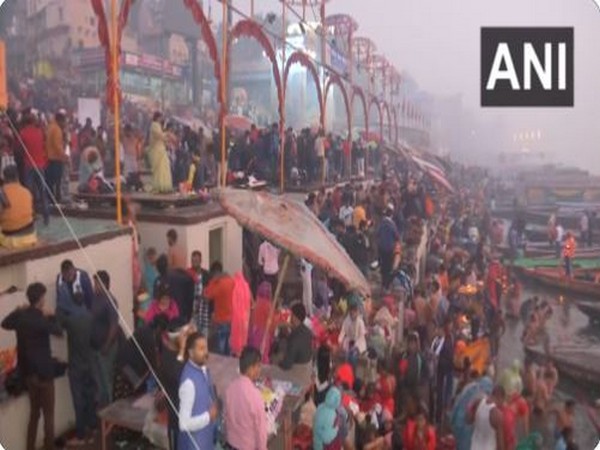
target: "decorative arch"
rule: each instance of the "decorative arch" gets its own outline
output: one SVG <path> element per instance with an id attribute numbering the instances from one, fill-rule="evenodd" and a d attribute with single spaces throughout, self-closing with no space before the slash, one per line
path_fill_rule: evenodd
<path id="1" fill-rule="evenodd" d="M 211 28 L 210 23 L 205 14 L 200 4 L 195 0 L 183 0 L 184 4 L 191 12 L 194 20 L 200 27 L 201 34 L 202 38 L 208 49 L 209 55 L 213 63 L 213 71 L 217 84 L 217 96 L 220 106 L 220 121 L 225 117 L 227 110 L 227 105 L 223 94 L 220 60 L 216 40 Z"/>
<path id="2" fill-rule="evenodd" d="M 106 96 L 107 106 L 112 110 L 114 107 L 114 94 L 121 96 L 121 91 L 115 80 L 113 80 L 110 36 L 104 4 L 103 0 L 91 0 L 92 9 L 98 20 L 97 32 L 100 43 L 104 49 L 105 55 L 105 65 L 107 78 L 106 91 Z M 209 53 L 214 65 L 214 74 L 217 81 L 218 91 L 218 98 L 220 105 L 220 113 L 223 118 L 225 114 L 226 106 L 222 93 L 221 82 L 222 84 L 220 65 L 215 37 L 211 30 L 210 23 L 206 17 L 202 8 L 196 0 L 183 0 L 184 5 L 191 11 L 194 20 L 200 27 L 203 40 L 207 46 Z M 118 37 L 117 48 L 120 55 L 121 50 L 121 41 L 123 31 L 128 21 L 130 9 L 135 0 L 122 0 L 118 17 Z"/>
<path id="3" fill-rule="evenodd" d="M 388 136 L 391 142 L 392 138 L 392 127 L 391 116 L 389 106 L 387 102 L 383 101 L 380 106 L 381 114 L 385 109 L 387 119 L 387 123 L 389 128 L 388 135 Z M 383 129 L 383 118 L 384 117 L 380 116 L 382 121 L 381 125 Z"/>
<path id="4" fill-rule="evenodd" d="M 332 85 L 337 85 L 340 89 L 342 93 L 345 105 L 347 117 L 348 135 L 351 136 L 351 113 L 349 101 L 347 93 L 340 76 L 334 73 L 331 73 L 327 80 L 325 85 L 324 96 L 324 109 L 326 112 L 326 104 L 329 91 Z M 322 125 L 324 126 L 324 120 Z"/>
<path id="5" fill-rule="evenodd" d="M 362 103 L 363 107 L 363 111 L 365 122 L 365 130 L 368 134 L 369 130 L 369 122 L 368 109 L 366 99 L 364 92 L 361 88 L 357 86 L 353 86 L 352 95 L 350 103 L 353 109 L 354 101 L 355 97 L 359 97 Z"/>
<path id="6" fill-rule="evenodd" d="M 368 111 L 369 115 L 366 117 L 370 118 L 370 114 L 371 108 L 374 104 L 376 106 L 379 117 L 379 130 L 380 138 L 383 139 L 383 130 L 382 111 L 381 106 L 378 100 L 374 97 L 372 97 L 370 102 L 369 104 Z"/>
<path id="7" fill-rule="evenodd" d="M 320 115 L 320 124 L 324 126 L 325 114 L 324 103 L 320 81 L 317 69 L 307 54 L 299 50 L 292 53 L 287 60 L 284 70 L 283 81 L 283 86 L 284 92 L 286 91 L 289 74 L 292 65 L 297 63 L 306 68 L 311 75 L 316 86 Z"/>
<path id="8" fill-rule="evenodd" d="M 243 36 L 253 38 L 261 45 L 272 65 L 272 70 L 276 85 L 278 97 L 278 109 L 280 120 L 283 118 L 283 90 L 282 81 L 278 65 L 275 51 L 269 39 L 259 24 L 252 20 L 246 19 L 238 22 L 231 31 L 230 36 L 231 41 Z"/>

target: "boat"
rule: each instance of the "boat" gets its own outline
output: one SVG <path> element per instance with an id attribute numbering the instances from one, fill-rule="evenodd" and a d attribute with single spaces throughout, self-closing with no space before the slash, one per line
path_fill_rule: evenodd
<path id="1" fill-rule="evenodd" d="M 544 364 L 549 360 L 553 362 L 560 375 L 568 378 L 578 383 L 582 383 L 588 386 L 600 387 L 600 365 L 596 364 L 600 356 L 600 352 L 596 351 L 577 345 L 563 345 L 555 348 L 547 355 L 542 348 L 534 347 L 525 347 L 525 351 L 526 357 L 540 364 Z"/>
<path id="2" fill-rule="evenodd" d="M 590 322 L 600 323 L 600 304 L 593 302 L 586 302 L 582 301 L 576 303 L 577 308 L 583 313 L 588 316 Z"/>
<path id="3" fill-rule="evenodd" d="M 596 277 L 600 276 L 600 270 L 596 269 L 574 269 L 574 278 L 568 278 L 564 275 L 562 267 L 544 267 L 526 268 L 517 266 L 515 269 L 524 279 L 542 284 L 548 287 L 559 289 L 565 294 L 575 294 L 590 297 L 600 301 L 600 283 L 595 282 Z"/>

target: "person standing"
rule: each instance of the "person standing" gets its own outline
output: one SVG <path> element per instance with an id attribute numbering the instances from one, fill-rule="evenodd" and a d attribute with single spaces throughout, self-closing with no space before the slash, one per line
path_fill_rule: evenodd
<path id="1" fill-rule="evenodd" d="M 202 334 L 195 332 L 188 337 L 186 343 L 187 361 L 182 371 L 179 388 L 179 432 L 177 450 L 213 450 L 215 446 L 216 423 L 219 413 L 216 395 L 210 374 L 206 366 L 208 359 L 208 344 L 206 339 Z"/>
<path id="2" fill-rule="evenodd" d="M 318 134 L 314 142 L 314 152 L 316 156 L 317 160 L 317 168 L 315 169 L 315 173 L 320 175 L 320 179 L 314 180 L 320 182 L 325 182 L 327 172 L 325 156 L 325 142 L 326 140 L 324 131 L 321 129 Z"/>
<path id="3" fill-rule="evenodd" d="M 504 450 L 504 425 L 503 414 L 501 409 L 504 401 L 505 394 L 503 389 L 500 385 L 493 387 L 492 396 L 481 399 L 469 412 L 468 422 L 473 423 L 474 428 L 471 443 L 471 448 L 485 450 Z"/>
<path id="4" fill-rule="evenodd" d="M 54 384 L 55 370 L 55 363 L 51 355 L 50 340 L 50 335 L 62 336 L 62 330 L 51 313 L 46 307 L 46 298 L 47 288 L 41 283 L 32 283 L 27 287 L 26 296 L 29 304 L 18 308 L 5 317 L 1 325 L 5 330 L 16 330 L 17 340 L 17 351 L 18 369 L 25 382 L 30 402 L 30 412 L 27 433 L 27 450 L 34 450 L 36 441 L 39 420 L 42 412 L 44 417 L 44 450 L 54 450 L 54 422 L 55 388 Z"/>
<path id="5" fill-rule="evenodd" d="M 91 339 L 91 346 L 94 351 L 93 360 L 94 372 L 98 397 L 98 408 L 107 407 L 112 401 L 113 381 L 115 365 L 118 350 L 119 320 L 117 309 L 117 303 L 110 291 L 110 275 L 105 271 L 101 270 L 94 277 L 94 285 L 95 297 L 91 309 L 92 320 Z"/>
<path id="6" fill-rule="evenodd" d="M 271 284 L 273 291 L 275 290 L 277 282 L 277 278 L 279 270 L 279 260 L 280 250 L 269 242 L 265 240 L 259 247 L 258 254 L 258 264 L 262 267 L 264 280 Z"/>
<path id="7" fill-rule="evenodd" d="M 178 242 L 178 235 L 175 229 L 169 229 L 167 233 L 167 239 L 168 249 L 167 253 L 168 261 L 168 267 L 172 269 L 186 269 L 186 261 L 187 259 L 184 250 Z"/>
<path id="8" fill-rule="evenodd" d="M 62 270 L 57 283 L 57 304 L 56 313 L 59 323 L 67 333 L 68 361 L 68 377 L 75 414 L 76 426 L 76 432 L 74 437 L 67 442 L 68 446 L 77 446 L 86 444 L 90 433 L 96 429 L 97 423 L 95 408 L 95 380 L 93 368 L 92 328 L 93 322 L 90 310 L 93 300 L 84 301 L 84 295 L 78 295 L 76 286 L 77 278 L 71 283 Z M 79 277 L 83 278 L 84 271 L 78 271 Z"/>
<path id="9" fill-rule="evenodd" d="M 168 430 L 169 450 L 177 450 L 178 446 L 179 428 L 178 409 L 179 411 L 179 398 L 178 393 L 181 376 L 185 363 L 186 345 L 187 337 L 196 332 L 195 327 L 186 325 L 176 330 L 177 336 L 175 340 L 162 340 L 163 347 L 159 357 L 160 362 L 158 372 L 158 377 L 164 389 L 162 395 L 165 399 L 168 412 Z"/>
<path id="10" fill-rule="evenodd" d="M 230 342 L 232 314 L 232 302 L 233 292 L 235 285 L 234 279 L 229 275 L 223 272 L 222 264 L 218 261 L 212 264 L 210 272 L 211 276 L 211 280 L 205 290 L 204 293 L 207 299 L 213 302 L 214 308 L 213 322 L 216 326 L 216 330 L 218 346 L 218 352 L 222 355 L 229 356 L 230 352 Z"/>
<path id="11" fill-rule="evenodd" d="M 452 394 L 454 381 L 454 348 L 455 342 L 453 334 L 453 323 L 451 318 L 447 318 L 443 328 L 444 332 L 443 336 L 435 340 L 432 344 L 432 349 L 434 357 L 437 361 L 436 389 L 435 417 L 438 424 L 442 423 L 443 416 L 446 409 L 450 402 Z"/>
<path id="12" fill-rule="evenodd" d="M 65 151 L 64 130 L 66 122 L 66 116 L 60 112 L 57 112 L 53 121 L 48 126 L 46 140 L 46 151 L 48 159 L 48 164 L 46 174 L 46 178 L 49 189 L 52 195 L 59 204 L 62 201 L 61 192 L 61 185 L 64 167 L 67 160 L 67 156 Z"/>
<path id="13" fill-rule="evenodd" d="M 300 267 L 302 284 L 302 294 L 303 304 L 309 317 L 312 317 L 313 311 L 313 292 L 312 279 L 313 265 L 305 259 L 301 259 L 300 263 Z"/>
<path id="14" fill-rule="evenodd" d="M 26 153 L 24 160 L 25 174 L 25 182 L 27 187 L 35 199 L 37 212 L 42 214 L 45 226 L 49 223 L 49 216 L 48 197 L 44 185 L 46 169 L 48 165 L 48 160 L 45 147 L 43 131 L 37 122 L 35 116 L 30 113 L 25 115 L 23 122 L 25 126 L 21 129 L 20 134 Z"/>
<path id="15" fill-rule="evenodd" d="M 267 421 L 264 402 L 261 393 L 254 384 L 260 376 L 261 370 L 261 353 L 253 347 L 244 347 L 239 360 L 239 368 L 240 374 L 228 387 L 225 393 L 224 404 L 224 415 L 227 445 L 232 448 L 242 450 L 267 450 Z"/>
<path id="16" fill-rule="evenodd" d="M 149 146 L 147 150 L 152 174 L 152 186 L 154 191 L 160 193 L 167 193 L 173 190 L 171 167 L 166 145 L 167 138 L 163 126 L 164 119 L 161 112 L 154 112 L 153 119 L 150 130 Z"/>
<path id="17" fill-rule="evenodd" d="M 209 278 L 209 272 L 202 268 L 202 254 L 199 250 L 192 251 L 191 262 L 191 267 L 187 270 L 194 280 L 195 288 L 192 320 L 199 332 L 201 332 L 204 336 L 208 336 L 210 327 L 210 305 L 204 294 L 204 287 L 208 284 Z"/>
<path id="18" fill-rule="evenodd" d="M 576 248 L 577 244 L 575 239 L 570 231 L 566 233 L 566 237 L 563 249 L 563 256 L 565 269 L 565 273 L 568 278 L 572 278 L 572 262 L 575 255 Z"/>
<path id="19" fill-rule="evenodd" d="M 379 226 L 377 233 L 379 262 L 383 288 L 388 289 L 392 279 L 392 275 L 394 254 L 396 247 L 400 240 L 400 235 L 397 227 L 392 218 L 394 210 L 393 205 L 388 204 L 384 212 L 384 216 Z"/>
<path id="20" fill-rule="evenodd" d="M 588 212 L 584 211 L 580 219 L 580 233 L 582 246 L 584 246 L 588 243 L 589 223 L 589 219 Z"/>

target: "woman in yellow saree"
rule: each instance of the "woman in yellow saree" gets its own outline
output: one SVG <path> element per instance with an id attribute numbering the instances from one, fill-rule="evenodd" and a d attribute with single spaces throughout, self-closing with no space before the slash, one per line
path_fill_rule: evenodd
<path id="1" fill-rule="evenodd" d="M 152 188 L 154 192 L 165 193 L 173 191 L 172 177 L 169 158 L 166 147 L 166 136 L 162 127 L 162 113 L 156 112 L 154 115 L 150 130 L 148 153 L 149 161 L 152 174 Z"/>

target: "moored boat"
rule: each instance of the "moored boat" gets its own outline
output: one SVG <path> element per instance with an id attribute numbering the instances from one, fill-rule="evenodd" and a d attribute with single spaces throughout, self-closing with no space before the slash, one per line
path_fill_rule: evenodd
<path id="1" fill-rule="evenodd" d="M 600 284 L 596 281 L 600 275 L 600 270 L 596 269 L 579 269 L 574 271 L 574 278 L 569 278 L 565 276 L 562 267 L 540 267 L 528 268 L 516 266 L 515 269 L 525 280 L 536 282 L 551 288 L 560 289 L 562 294 L 576 294 L 585 296 L 600 300 Z"/>
<path id="2" fill-rule="evenodd" d="M 586 315 L 587 315 L 590 321 L 596 323 L 600 323 L 600 304 L 592 302 L 585 302 L 577 302 L 576 304 L 579 310 Z"/>
<path id="3" fill-rule="evenodd" d="M 568 345 L 555 347 L 549 354 L 545 353 L 543 349 L 535 347 L 525 347 L 525 352 L 527 357 L 538 363 L 543 364 L 549 360 L 553 362 L 560 375 L 567 377 L 576 382 L 595 387 L 600 388 L 600 365 L 596 364 L 600 356 L 600 352 L 578 346 Z"/>

